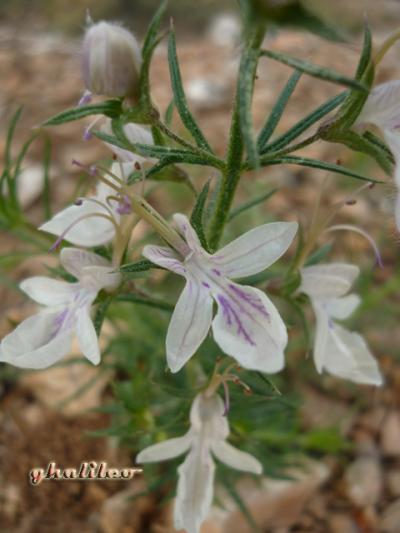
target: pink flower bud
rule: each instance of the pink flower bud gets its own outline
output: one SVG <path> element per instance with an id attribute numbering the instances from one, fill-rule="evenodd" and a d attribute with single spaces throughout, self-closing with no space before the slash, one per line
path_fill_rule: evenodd
<path id="1" fill-rule="evenodd" d="M 141 52 L 136 39 L 132 33 L 117 24 L 102 21 L 91 26 L 86 31 L 83 42 L 82 55 L 82 65 L 83 77 L 87 90 L 95 94 L 116 97 L 133 97 L 137 96 L 139 76 L 141 64 Z"/>

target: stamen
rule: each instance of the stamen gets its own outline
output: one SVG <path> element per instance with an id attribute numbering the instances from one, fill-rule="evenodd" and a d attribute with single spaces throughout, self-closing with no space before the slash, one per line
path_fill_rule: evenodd
<path id="1" fill-rule="evenodd" d="M 339 230 L 346 230 L 353 231 L 363 236 L 370 244 L 373 250 L 378 264 L 380 268 L 384 267 L 383 263 L 382 258 L 377 245 L 373 238 L 364 230 L 356 226 L 349 224 L 338 224 L 340 225 L 335 225 L 328 228 L 323 232 L 331 232 Z"/>
<path id="2" fill-rule="evenodd" d="M 123 181 L 111 172 L 101 167 L 93 165 L 89 166 L 83 164 L 77 160 L 73 159 L 71 163 L 85 170 L 90 176 L 97 177 L 99 181 L 101 181 L 119 193 L 120 193 L 120 188 L 114 183 L 98 172 L 100 170 L 108 174 L 114 179 L 122 185 L 124 185 Z"/>

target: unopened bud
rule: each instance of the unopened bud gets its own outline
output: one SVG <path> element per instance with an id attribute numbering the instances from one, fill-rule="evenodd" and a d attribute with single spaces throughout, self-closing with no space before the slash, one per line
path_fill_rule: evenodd
<path id="1" fill-rule="evenodd" d="M 87 29 L 83 42 L 82 53 L 82 63 L 83 77 L 86 89 L 94 94 L 116 97 L 133 97 L 137 96 L 140 69 L 141 65 L 141 53 L 136 38 L 127 30 L 117 24 L 105 22 L 98 22 Z"/>

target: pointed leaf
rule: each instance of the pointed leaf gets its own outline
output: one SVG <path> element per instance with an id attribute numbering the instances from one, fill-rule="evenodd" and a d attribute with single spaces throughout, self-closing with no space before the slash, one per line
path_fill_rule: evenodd
<path id="1" fill-rule="evenodd" d="M 300 71 L 296 70 L 291 76 L 286 84 L 274 106 L 258 137 L 258 146 L 260 150 L 266 145 L 279 122 L 290 98 L 293 93 L 302 74 Z"/>
<path id="2" fill-rule="evenodd" d="M 329 69 L 315 65 L 304 60 L 290 56 L 286 54 L 269 50 L 262 50 L 261 55 L 269 57 L 285 64 L 289 66 L 319 79 L 320 79 L 342 85 L 364 92 L 368 93 L 368 87 L 359 81 L 348 77 Z"/>
<path id="3" fill-rule="evenodd" d="M 191 112 L 188 107 L 183 87 L 181 75 L 177 56 L 176 47 L 175 36 L 173 31 L 171 31 L 169 36 L 168 49 L 168 57 L 171 81 L 174 97 L 174 102 L 183 123 L 192 136 L 198 146 L 203 149 L 211 153 L 214 153 L 196 122 Z"/>
<path id="4" fill-rule="evenodd" d="M 122 112 L 122 105 L 120 100 L 108 100 L 98 104 L 92 104 L 78 107 L 64 111 L 52 117 L 43 123 L 41 126 L 53 126 L 58 125 L 76 120 L 78 120 L 87 116 L 99 114 L 112 118 L 118 117 Z"/>
<path id="5" fill-rule="evenodd" d="M 208 245 L 203 225 L 203 221 L 204 211 L 209 191 L 210 182 L 208 181 L 204 186 L 197 198 L 197 200 L 192 212 L 190 220 L 191 225 L 195 230 L 199 238 L 203 248 L 208 251 Z"/>

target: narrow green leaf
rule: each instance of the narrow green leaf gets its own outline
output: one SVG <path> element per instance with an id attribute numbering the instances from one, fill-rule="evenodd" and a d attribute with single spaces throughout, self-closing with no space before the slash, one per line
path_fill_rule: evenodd
<path id="1" fill-rule="evenodd" d="M 21 115 L 22 111 L 22 106 L 18 107 L 16 111 L 12 117 L 8 126 L 6 141 L 4 152 L 4 167 L 7 168 L 11 165 L 11 149 L 13 138 L 17 124 Z"/>
<path id="2" fill-rule="evenodd" d="M 50 182 L 49 171 L 51 159 L 51 143 L 50 138 L 46 136 L 44 140 L 44 146 L 43 169 L 43 188 L 42 192 L 43 212 L 45 220 L 51 219 L 50 191 Z"/>
<path id="3" fill-rule="evenodd" d="M 121 100 L 108 100 L 101 103 L 82 106 L 66 110 L 52 117 L 43 123 L 41 126 L 53 126 L 81 119 L 87 116 L 99 114 L 112 118 L 118 117 L 122 112 L 122 105 Z"/>
<path id="4" fill-rule="evenodd" d="M 172 98 L 165 112 L 165 118 L 164 118 L 166 126 L 169 127 L 170 127 L 172 123 L 173 115 L 175 107 L 175 103 L 173 98 Z"/>
<path id="5" fill-rule="evenodd" d="M 168 57 L 171 83 L 174 96 L 174 102 L 183 123 L 192 136 L 198 146 L 203 149 L 213 154 L 213 152 L 209 144 L 201 131 L 188 107 L 183 87 L 176 49 L 176 44 L 174 32 L 171 30 L 168 43 Z"/>
<path id="6" fill-rule="evenodd" d="M 140 73 L 139 88 L 139 94 L 140 98 L 139 103 L 136 107 L 136 115 L 149 118 L 152 108 L 150 89 L 150 67 L 153 54 L 158 44 L 162 38 L 158 35 L 163 17 L 165 13 L 167 5 L 167 1 L 165 0 L 159 7 L 150 23 L 145 36 L 142 48 L 142 64 Z M 135 111 L 131 110 L 134 114 Z"/>
<path id="7" fill-rule="evenodd" d="M 380 180 L 377 180 L 363 175 L 355 171 L 339 165 L 309 158 L 292 156 L 284 156 L 276 159 L 271 159 L 265 158 L 261 159 L 262 166 L 282 164 L 292 164 L 319 169 L 340 174 L 361 180 L 374 183 L 384 183 Z"/>
<path id="8" fill-rule="evenodd" d="M 158 269 L 162 269 L 163 268 L 153 263 L 149 260 L 148 259 L 145 259 L 134 262 L 123 265 L 119 268 L 119 271 L 123 273 L 132 273 L 147 271 L 154 268 Z"/>
<path id="9" fill-rule="evenodd" d="M 254 137 L 253 121 L 251 109 L 254 89 L 255 76 L 259 55 L 259 50 L 248 45 L 243 54 L 239 70 L 238 89 L 240 125 L 244 143 L 247 153 L 248 158 L 256 168 L 258 166 L 259 158 L 258 147 Z"/>
<path id="10" fill-rule="evenodd" d="M 296 70 L 291 76 L 280 94 L 278 99 L 276 102 L 259 135 L 257 143 L 260 151 L 266 145 L 279 122 L 290 98 L 293 93 L 302 74 L 300 71 Z"/>
<path id="11" fill-rule="evenodd" d="M 368 92 L 368 88 L 363 83 L 358 80 L 350 78 L 327 68 L 318 66 L 301 59 L 293 57 L 283 53 L 270 51 L 271 50 L 261 50 L 261 55 L 271 58 L 316 78 L 342 85 L 364 92 Z"/>
<path id="12" fill-rule="evenodd" d="M 320 120 L 344 101 L 349 92 L 345 91 L 325 102 L 297 123 L 283 134 L 278 137 L 271 143 L 264 148 L 261 153 L 264 154 L 268 152 L 277 151 L 286 146 L 314 124 Z"/>
<path id="13" fill-rule="evenodd" d="M 237 216 L 251 208 L 260 204 L 272 197 L 279 189 L 276 188 L 269 191 L 267 191 L 261 195 L 242 204 L 232 210 L 229 215 L 228 221 L 230 221 Z"/>
<path id="14" fill-rule="evenodd" d="M 371 60 L 372 48 L 372 37 L 370 29 L 368 24 L 365 20 L 364 32 L 364 36 L 363 47 L 355 77 L 358 81 L 362 79 L 366 70 L 369 65 Z"/>
<path id="15" fill-rule="evenodd" d="M 197 198 L 197 200 L 192 212 L 190 221 L 197 234 L 204 249 L 209 251 L 208 244 L 204 229 L 203 223 L 204 211 L 209 191 L 210 182 L 208 181 L 205 185 L 200 193 Z"/>
<path id="16" fill-rule="evenodd" d="M 143 42 L 142 51 L 142 55 L 144 58 L 151 53 L 154 44 L 158 39 L 158 34 L 163 17 L 165 13 L 168 2 L 167 0 L 164 0 L 158 8 L 149 25 Z"/>

